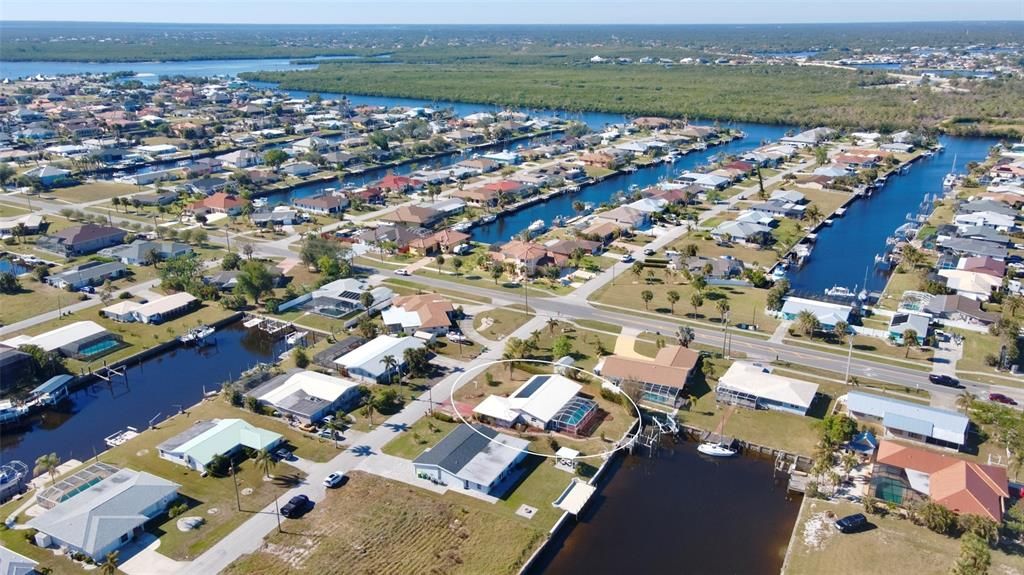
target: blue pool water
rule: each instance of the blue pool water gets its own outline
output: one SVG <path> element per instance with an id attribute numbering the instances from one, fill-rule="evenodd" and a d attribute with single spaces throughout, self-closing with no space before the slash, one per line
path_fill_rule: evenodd
<path id="1" fill-rule="evenodd" d="M 3 257 L 5 258 L 0 258 L 0 273 L 10 273 L 16 275 L 20 275 L 28 272 L 31 268 L 25 266 L 9 258 Z"/>
<path id="2" fill-rule="evenodd" d="M 86 359 L 96 357 L 121 345 L 121 343 L 114 339 L 107 339 L 91 344 L 80 349 L 79 352 L 82 357 Z"/>

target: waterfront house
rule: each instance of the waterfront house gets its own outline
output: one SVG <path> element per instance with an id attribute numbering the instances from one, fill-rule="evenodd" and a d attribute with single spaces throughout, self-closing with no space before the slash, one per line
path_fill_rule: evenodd
<path id="1" fill-rule="evenodd" d="M 414 460 L 413 464 L 417 477 L 432 480 L 448 486 L 490 494 L 506 479 L 510 477 L 528 453 L 529 441 L 503 434 L 485 426 L 461 424 L 455 428 L 436 445 L 426 450 Z"/>
<path id="2" fill-rule="evenodd" d="M 69 180 L 71 171 L 47 165 L 43 165 L 28 170 L 23 174 L 26 178 L 37 181 L 45 187 L 52 187 L 64 183 Z"/>
<path id="3" fill-rule="evenodd" d="M 162 514 L 170 503 L 177 498 L 179 485 L 148 473 L 122 469 L 59 503 L 26 523 L 37 532 L 33 539 L 40 548 L 59 547 L 70 553 L 81 553 L 97 561 L 105 560 L 107 554 L 118 549 L 143 533 L 145 524 Z"/>
<path id="4" fill-rule="evenodd" d="M 189 428 L 157 445 L 157 450 L 161 458 L 197 471 L 205 471 L 208 464 L 218 456 L 229 457 L 245 448 L 256 450 L 272 450 L 284 442 L 284 437 L 280 434 L 257 427 L 242 419 L 229 418 L 198 421 Z"/>
<path id="5" fill-rule="evenodd" d="M 4 547 L 0 547 L 0 575 L 33 575 L 37 573 L 36 568 L 38 564 L 35 560 L 31 559 Z"/>
<path id="6" fill-rule="evenodd" d="M 621 387 L 623 381 L 631 381 L 640 384 L 640 399 L 675 407 L 681 403 L 681 393 L 689 382 L 700 360 L 700 354 L 688 348 L 676 345 L 661 348 L 654 359 L 642 359 L 626 356 L 613 355 L 602 358 L 594 369 L 595 373 Z"/>
<path id="7" fill-rule="evenodd" d="M 121 346 L 120 337 L 110 332 L 95 322 L 86 320 L 76 322 L 53 329 L 35 336 L 21 334 L 0 343 L 7 346 L 17 348 L 23 345 L 33 345 L 41 348 L 45 351 L 56 351 L 67 357 L 79 359 L 93 359 Z"/>
<path id="8" fill-rule="evenodd" d="M 404 352 L 409 349 L 420 349 L 425 347 L 423 340 L 412 336 L 398 337 L 387 335 L 381 335 L 333 361 L 350 377 L 358 381 L 366 383 L 390 383 L 393 376 L 405 369 Z M 396 361 L 398 365 L 394 368 L 389 368 L 383 359 L 391 355 Z"/>
<path id="9" fill-rule="evenodd" d="M 396 192 L 403 193 L 420 190 L 425 187 L 425 182 L 418 179 L 406 176 L 392 174 L 388 174 L 374 185 L 387 192 Z"/>
<path id="10" fill-rule="evenodd" d="M 145 265 L 152 264 L 154 257 L 159 261 L 192 253 L 192 248 L 187 244 L 166 240 L 153 241 L 137 239 L 130 244 L 106 248 L 97 252 L 101 255 L 114 258 L 127 265 Z"/>
<path id="11" fill-rule="evenodd" d="M 133 320 L 146 324 L 159 324 L 170 319 L 186 314 L 199 306 L 199 300 L 187 292 L 180 292 L 156 299 L 141 305 L 132 311 Z"/>
<path id="12" fill-rule="evenodd" d="M 807 206 L 802 204 L 778 199 L 772 199 L 765 202 L 755 204 L 749 208 L 753 211 L 780 217 L 796 219 L 802 219 Z"/>
<path id="13" fill-rule="evenodd" d="M 300 220 L 298 211 L 282 206 L 277 206 L 271 211 L 260 211 L 249 214 L 249 219 L 250 223 L 257 227 L 280 226 L 293 225 L 299 223 Z"/>
<path id="14" fill-rule="evenodd" d="M 389 333 L 411 335 L 421 331 L 441 335 L 447 333 L 452 326 L 455 314 L 455 309 L 451 301 L 441 295 L 430 293 L 398 297 L 393 299 L 392 306 L 382 312 L 381 317 L 386 328 Z"/>
<path id="15" fill-rule="evenodd" d="M 364 344 L 367 340 L 359 336 L 348 336 L 333 344 L 313 356 L 313 363 L 322 368 L 329 370 L 336 370 L 339 366 L 333 361 Z"/>
<path id="16" fill-rule="evenodd" d="M 326 195 L 303 198 L 297 198 L 292 202 L 295 207 L 306 212 L 321 215 L 333 215 L 342 213 L 349 205 L 349 199 L 342 196 Z"/>
<path id="17" fill-rule="evenodd" d="M 70 257 L 92 253 L 104 248 L 121 244 L 128 232 L 114 227 L 92 224 L 84 224 L 66 228 L 39 240 L 38 246 L 42 249 Z"/>
<path id="18" fill-rule="evenodd" d="M 407 252 L 414 255 L 423 256 L 427 256 L 435 254 L 439 252 L 448 253 L 452 251 L 455 247 L 468 241 L 472 237 L 468 234 L 450 229 L 442 229 L 432 234 L 419 236 L 409 240 L 403 248 Z"/>
<path id="19" fill-rule="evenodd" d="M 1016 226 L 1016 218 L 1012 215 L 1008 215 L 992 211 L 976 211 L 968 213 L 959 214 L 954 217 L 953 223 L 958 227 L 971 227 L 975 226 L 988 228 L 999 231 L 1005 232 L 1013 230 Z"/>
<path id="20" fill-rule="evenodd" d="M 622 228 L 626 229 L 635 230 L 643 229 L 649 226 L 650 222 L 650 213 L 635 208 L 627 205 L 623 205 L 595 215 L 595 220 L 611 222 L 617 224 Z"/>
<path id="21" fill-rule="evenodd" d="M 989 257 L 963 257 L 957 263 L 957 269 L 970 272 L 980 273 L 1001 279 L 1006 275 L 1007 266 L 1005 262 Z"/>
<path id="22" fill-rule="evenodd" d="M 780 313 L 785 320 L 795 321 L 802 311 L 809 311 L 817 318 L 823 330 L 832 330 L 840 322 L 848 323 L 853 310 L 850 306 L 790 296 L 786 298 Z"/>
<path id="23" fill-rule="evenodd" d="M 930 500 L 958 514 L 970 514 L 1001 523 L 1009 494 L 1006 468 L 1002 466 L 981 464 L 928 450 L 903 445 L 894 441 L 884 440 L 880 442 L 871 481 L 870 493 L 881 500 L 908 506 L 920 501 Z"/>
<path id="24" fill-rule="evenodd" d="M 309 293 L 301 295 L 287 302 L 281 304 L 279 308 L 282 312 L 295 307 L 301 306 L 308 311 L 334 318 L 352 315 L 366 309 L 362 302 L 362 294 L 368 291 L 373 298 L 369 308 L 370 312 L 382 310 L 391 305 L 393 294 L 391 289 L 383 285 L 372 287 L 366 281 L 356 278 L 343 278 L 326 284 Z"/>
<path id="25" fill-rule="evenodd" d="M 678 182 L 695 185 L 706 191 L 717 190 L 723 190 L 731 184 L 730 179 L 716 174 L 692 172 L 684 172 L 676 178 Z"/>
<path id="26" fill-rule="evenodd" d="M 66 269 L 58 273 L 45 277 L 44 281 L 51 286 L 71 291 L 76 291 L 87 286 L 94 286 L 102 284 L 107 280 L 117 279 L 127 274 L 127 267 L 122 263 L 117 261 L 113 262 L 92 261 Z"/>
<path id="27" fill-rule="evenodd" d="M 907 330 L 913 330 L 917 335 L 915 345 L 923 345 L 928 334 L 931 318 L 929 315 L 907 311 L 905 312 L 898 312 L 893 315 L 890 321 L 888 329 L 888 334 L 890 339 L 900 345 L 904 345 L 904 335 Z"/>
<path id="28" fill-rule="evenodd" d="M 260 164 L 262 160 L 260 155 L 252 151 L 243 149 L 231 152 L 217 157 L 216 159 L 220 161 L 223 166 L 236 169 L 243 169 L 255 166 Z"/>
<path id="29" fill-rule="evenodd" d="M 947 288 L 960 295 L 980 301 L 988 301 L 994 291 L 1001 287 L 1002 283 L 1000 278 L 984 273 L 955 269 L 942 269 L 938 271 L 938 276 L 945 279 Z"/>
<path id="30" fill-rule="evenodd" d="M 997 201 L 986 199 L 980 199 L 963 203 L 957 207 L 958 214 L 969 214 L 979 212 L 990 212 L 1013 218 L 1017 216 L 1018 212 L 1011 207 Z"/>
<path id="31" fill-rule="evenodd" d="M 327 375 L 317 372 L 294 369 L 276 377 L 246 393 L 247 397 L 253 397 L 262 405 L 269 406 L 290 418 L 305 423 L 316 423 L 339 410 L 348 411 L 356 406 L 360 397 L 359 384 L 353 381 Z"/>
<path id="32" fill-rule="evenodd" d="M 140 205 L 149 207 L 162 206 L 166 206 L 173 203 L 177 200 L 179 195 L 178 192 L 170 191 L 166 191 L 162 192 L 158 192 L 134 195 L 132 199 L 139 201 Z"/>
<path id="33" fill-rule="evenodd" d="M 585 255 L 599 255 L 605 246 L 600 242 L 581 239 L 554 239 L 545 243 L 544 246 L 549 252 L 570 258 L 578 250 Z"/>
<path id="34" fill-rule="evenodd" d="M 585 237 L 594 239 L 606 245 L 618 237 L 623 234 L 623 227 L 617 223 L 605 220 L 595 220 L 580 233 Z"/>
<path id="35" fill-rule="evenodd" d="M 760 364 L 736 360 L 729 368 L 726 373 L 721 376 L 715 390 L 717 402 L 755 409 L 763 409 L 779 411 L 806 416 L 817 395 L 818 385 L 773 373 L 772 367 Z"/>
<path id="36" fill-rule="evenodd" d="M 204 177 L 189 181 L 184 183 L 192 193 L 208 196 L 220 192 L 226 192 L 234 188 L 234 183 L 226 178 L 214 177 Z"/>
<path id="37" fill-rule="evenodd" d="M 679 270 L 686 269 L 691 273 L 703 275 L 707 279 L 724 280 L 741 277 L 744 271 L 744 265 L 742 261 L 731 257 L 724 257 L 710 258 L 702 256 L 685 257 L 681 256 L 672 256 L 670 260 L 669 267 Z"/>
<path id="38" fill-rule="evenodd" d="M 542 374 L 533 376 L 507 397 L 496 395 L 489 395 L 472 410 L 479 421 L 509 428 L 520 425 L 548 431 L 562 432 L 578 436 L 587 434 L 598 411 L 597 403 L 592 399 L 578 394 L 583 387 L 565 376 L 554 374 Z"/>
<path id="39" fill-rule="evenodd" d="M 887 436 L 926 443 L 959 450 L 966 444 L 970 422 L 968 418 L 955 411 L 931 407 L 918 403 L 851 390 L 846 396 L 846 408 L 849 415 L 856 420 L 881 425 L 884 429 Z"/>
<path id="40" fill-rule="evenodd" d="M 296 162 L 285 165 L 280 170 L 287 175 L 295 177 L 305 177 L 316 173 L 318 170 L 317 166 L 308 162 Z"/>
<path id="41" fill-rule="evenodd" d="M 497 247 L 497 251 L 489 253 L 496 262 L 510 262 L 515 268 L 517 273 L 532 277 L 540 268 L 551 266 L 564 267 L 568 261 L 568 257 L 552 252 L 542 245 L 534 242 L 526 242 L 519 240 L 512 240 Z"/>
<path id="42" fill-rule="evenodd" d="M 778 201 L 784 203 L 803 204 L 807 203 L 805 194 L 795 190 L 785 190 L 781 189 L 772 192 L 770 196 L 770 200 Z"/>
<path id="43" fill-rule="evenodd" d="M 463 160 L 454 165 L 455 166 L 471 170 L 477 174 L 482 174 L 491 172 L 497 170 L 501 165 L 496 161 L 484 158 L 472 158 L 474 159 Z M 472 133 L 470 134 L 477 135 Z"/>
<path id="44" fill-rule="evenodd" d="M 818 127 L 797 134 L 792 136 L 786 136 L 780 139 L 780 143 L 794 146 L 798 148 L 804 148 L 816 146 L 828 140 L 835 132 L 835 130 L 827 127 Z"/>
<path id="45" fill-rule="evenodd" d="M 998 321 L 1000 315 L 982 310 L 980 302 L 974 299 L 968 298 L 958 294 L 952 295 L 941 295 L 933 296 L 924 307 L 923 311 L 936 317 L 955 322 L 986 326 Z"/>

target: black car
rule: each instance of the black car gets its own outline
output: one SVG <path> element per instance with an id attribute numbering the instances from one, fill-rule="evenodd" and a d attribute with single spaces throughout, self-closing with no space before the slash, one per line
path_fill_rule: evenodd
<path id="1" fill-rule="evenodd" d="M 297 495 L 291 499 L 280 509 L 280 513 L 287 518 L 295 518 L 300 516 L 312 506 L 311 500 L 305 495 Z"/>
<path id="2" fill-rule="evenodd" d="M 960 383 L 957 379 L 947 375 L 941 375 L 933 374 L 929 376 L 930 382 L 934 384 L 939 385 L 955 388 L 961 387 Z"/>
<path id="3" fill-rule="evenodd" d="M 838 530 L 843 533 L 854 533 L 862 530 L 867 527 L 868 523 L 865 515 L 859 513 L 847 516 L 840 519 L 835 522 L 835 525 Z"/>

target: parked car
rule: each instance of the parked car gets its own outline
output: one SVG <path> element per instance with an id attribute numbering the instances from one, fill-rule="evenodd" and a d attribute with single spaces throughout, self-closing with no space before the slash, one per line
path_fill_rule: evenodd
<path id="1" fill-rule="evenodd" d="M 408 269 L 404 268 L 402 268 L 394 271 L 395 275 L 406 276 L 410 276 L 411 274 Z"/>
<path id="2" fill-rule="evenodd" d="M 835 522 L 836 528 L 842 533 L 854 533 L 863 530 L 869 525 L 865 515 L 859 513 L 847 516 L 840 519 Z"/>
<path id="3" fill-rule="evenodd" d="M 624 263 L 629 263 L 633 261 L 633 257 L 631 253 L 625 253 L 621 258 L 621 262 Z"/>
<path id="4" fill-rule="evenodd" d="M 651 256 L 655 254 L 656 252 L 654 249 L 650 248 L 644 248 L 642 253 L 646 256 Z"/>
<path id="5" fill-rule="evenodd" d="M 323 483 L 325 487 L 332 488 L 340 486 L 344 481 L 346 477 L 343 472 L 337 471 L 339 472 L 332 472 L 324 479 Z"/>
<path id="6" fill-rule="evenodd" d="M 297 518 L 303 514 L 312 507 L 312 501 L 305 495 L 297 495 L 291 499 L 280 509 L 280 513 L 287 518 Z"/>
<path id="7" fill-rule="evenodd" d="M 279 460 L 284 461 L 290 461 L 296 459 L 293 453 L 287 449 L 283 448 L 280 448 L 273 453 Z"/>
<path id="8" fill-rule="evenodd" d="M 1014 406 L 1019 405 L 1017 401 L 1003 394 L 999 393 L 990 393 L 988 397 L 990 401 Z"/>
<path id="9" fill-rule="evenodd" d="M 471 341 L 468 337 L 461 333 L 453 331 L 449 331 L 446 336 L 447 339 L 453 342 L 458 343 L 471 343 Z"/>
<path id="10" fill-rule="evenodd" d="M 934 384 L 954 388 L 960 388 L 961 386 L 957 379 L 947 375 L 930 374 L 929 377 L 929 381 Z"/>

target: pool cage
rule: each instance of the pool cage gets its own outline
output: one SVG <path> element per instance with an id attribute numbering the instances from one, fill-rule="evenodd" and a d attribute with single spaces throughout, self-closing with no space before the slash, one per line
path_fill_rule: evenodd
<path id="1" fill-rule="evenodd" d="M 582 435 L 597 412 L 597 405 L 595 401 L 584 397 L 576 396 L 563 406 L 550 421 L 553 430 L 578 435 Z"/>
<path id="2" fill-rule="evenodd" d="M 918 291 L 905 291 L 902 297 L 898 309 L 918 312 L 923 311 L 926 306 L 931 303 L 935 296 L 926 292 Z"/>
<path id="3" fill-rule="evenodd" d="M 63 478 L 39 493 L 36 498 L 39 505 L 46 509 L 51 509 L 61 503 L 87 490 L 108 477 L 118 472 L 118 468 L 102 462 L 97 462 L 69 476 Z"/>
<path id="4" fill-rule="evenodd" d="M 872 475 L 869 493 L 881 501 L 890 502 L 904 507 L 925 498 L 911 487 L 905 473 L 901 468 L 876 463 Z"/>

